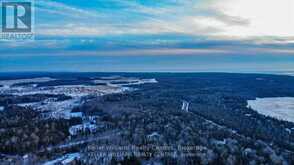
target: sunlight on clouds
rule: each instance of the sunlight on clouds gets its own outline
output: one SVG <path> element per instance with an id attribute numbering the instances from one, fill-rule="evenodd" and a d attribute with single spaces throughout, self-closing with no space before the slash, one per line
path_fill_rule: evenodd
<path id="1" fill-rule="evenodd" d="M 56 17 L 63 18 L 65 22 L 61 25 L 53 21 L 51 27 L 41 29 L 37 32 L 43 35 L 84 36 L 118 35 L 141 34 L 180 33 L 183 34 L 218 37 L 226 38 L 240 38 L 272 36 L 277 37 L 287 37 L 294 36 L 294 0 L 233 0 L 183 1 L 175 1 L 171 4 L 160 3 L 157 7 L 156 2 L 152 5 L 148 5 L 140 4 L 135 1 L 124 1 L 119 0 L 111 2 L 122 4 L 123 9 L 102 9 L 98 3 L 95 10 L 95 6 L 90 10 L 82 8 L 73 7 L 67 4 L 53 2 L 39 1 L 39 10 L 45 12 L 52 6 L 48 14 L 56 13 Z M 72 27 L 68 27 L 67 24 L 72 24 Z M 80 17 L 80 21 L 76 19 Z"/>
<path id="2" fill-rule="evenodd" d="M 250 22 L 248 26 L 226 27 L 222 35 L 228 35 L 244 37 L 257 36 L 272 36 L 283 37 L 294 36 L 294 1 L 292 0 L 239 0 L 219 0 L 213 5 L 217 9 L 228 15 L 235 16 L 246 19 Z"/>
<path id="3" fill-rule="evenodd" d="M 245 52 L 249 52 L 248 43 L 252 44 L 251 48 L 262 46 L 259 50 L 254 49 L 255 52 L 272 52 L 276 53 L 293 54 L 294 32 L 294 0 L 187 0 L 159 1 L 143 1 L 146 3 L 139 3 L 139 1 L 115 0 L 103 0 L 92 2 L 92 6 L 88 6 L 82 1 L 78 0 L 74 3 L 70 1 L 38 0 L 36 4 L 36 36 L 47 40 L 42 42 L 37 41 L 31 44 L 23 44 L 19 43 L 6 46 L 19 48 L 28 47 L 28 49 L 34 49 L 30 47 L 42 48 L 63 49 L 77 46 L 78 48 L 89 49 L 90 45 L 94 47 L 92 51 L 96 52 L 96 47 L 104 47 L 116 37 L 118 41 L 112 44 L 120 48 L 124 49 L 126 45 L 130 47 L 142 48 L 146 47 L 155 49 L 154 45 L 171 48 L 192 47 L 193 50 L 178 50 L 172 52 L 181 53 L 198 54 L 217 50 L 217 52 L 229 50 L 239 53 L 241 49 Z M 135 54 L 149 52 L 145 54 L 167 53 L 166 50 L 155 51 L 145 50 L 142 52 L 132 50 Z M 275 44 L 278 48 L 271 49 L 262 47 L 267 44 Z M 231 41 L 245 45 L 238 47 L 227 47 L 232 45 Z M 145 36 L 157 36 L 157 40 L 149 39 Z M 278 47 L 284 44 L 289 48 L 283 51 L 284 47 Z M 94 40 L 88 41 L 83 38 L 94 38 Z M 185 40 L 178 36 L 184 36 L 189 39 Z M 101 38 L 105 40 L 96 43 Z M 215 41 L 219 42 L 214 47 Z M 131 37 L 136 35 L 136 39 Z M 70 40 L 65 42 L 64 39 Z M 76 40 L 81 39 L 81 42 Z M 75 40 L 72 38 L 79 38 Z"/>

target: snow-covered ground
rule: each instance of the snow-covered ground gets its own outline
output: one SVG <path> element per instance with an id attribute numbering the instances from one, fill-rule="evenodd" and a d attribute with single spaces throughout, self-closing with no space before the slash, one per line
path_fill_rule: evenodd
<path id="1" fill-rule="evenodd" d="M 100 80 L 102 79 L 92 81 L 97 84 L 102 83 L 104 83 L 108 85 L 108 86 L 117 87 L 121 87 L 129 85 L 139 85 L 149 83 L 158 83 L 156 79 L 146 79 L 130 78 L 125 78 L 121 77 L 121 79 L 110 80 L 106 79 Z"/>
<path id="2" fill-rule="evenodd" d="M 78 160 L 80 157 L 80 153 L 70 153 L 72 154 L 67 154 L 61 157 L 47 162 L 42 165 L 53 165 L 60 164 L 65 165 L 69 164 L 75 160 Z"/>
<path id="3" fill-rule="evenodd" d="M 255 110 L 261 114 L 279 119 L 288 121 L 293 122 L 294 122 L 294 97 L 276 97 L 274 98 L 256 98 L 256 100 L 248 100 L 248 107 L 250 107 Z"/>
<path id="4" fill-rule="evenodd" d="M 86 123 L 82 123 L 84 124 L 81 124 L 70 127 L 69 132 L 72 135 L 76 135 L 80 133 L 78 132 L 84 132 L 88 131 L 92 133 L 94 133 L 97 129 L 97 128 L 96 124 Z"/>
<path id="5" fill-rule="evenodd" d="M 149 140 L 156 139 L 162 136 L 157 132 L 154 132 L 148 135 L 147 136 L 147 137 Z"/>
<path id="6" fill-rule="evenodd" d="M 131 87 L 127 87 L 126 85 L 137 85 L 147 83 L 157 83 L 156 79 L 141 79 L 135 78 L 123 77 L 117 76 L 119 77 L 105 77 L 102 79 L 97 80 L 93 80 L 96 85 L 82 85 L 84 84 L 76 85 L 61 85 L 42 87 L 38 87 L 37 84 L 20 86 L 13 86 L 14 84 L 23 83 L 35 83 L 46 82 L 56 80 L 51 78 L 47 77 L 28 79 L 6 80 L 0 81 L 0 85 L 4 86 L 0 88 L 0 94 L 9 95 L 22 96 L 27 95 L 42 94 L 59 95 L 63 95 L 70 96 L 71 99 L 63 101 L 57 101 L 56 99 L 52 98 L 47 99 L 40 102 L 17 104 L 20 106 L 29 106 L 36 110 L 43 112 L 46 111 L 46 116 L 54 118 L 64 118 L 68 119 L 72 117 L 77 114 L 72 114 L 71 111 L 73 108 L 82 104 L 82 98 L 88 96 L 99 96 L 116 93 L 123 93 L 123 92 L 135 90 L 135 89 Z M 78 115 L 81 116 L 81 114 Z"/>
<path id="7" fill-rule="evenodd" d="M 122 88 L 109 86 L 103 85 L 92 86 L 86 85 L 64 85 L 64 86 L 44 87 L 22 87 L 24 86 L 18 87 L 13 87 L 5 88 L 0 89 L 0 94 L 9 94 L 21 96 L 25 95 L 44 94 L 56 94 L 54 95 L 62 94 L 73 97 L 79 97 L 91 95 L 100 96 L 105 94 L 118 93 L 122 92 L 126 89 Z"/>

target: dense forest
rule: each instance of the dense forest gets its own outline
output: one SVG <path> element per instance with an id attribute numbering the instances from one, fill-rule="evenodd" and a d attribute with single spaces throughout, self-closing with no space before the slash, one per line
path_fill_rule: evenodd
<path id="1" fill-rule="evenodd" d="M 81 112 L 84 118 L 58 119 L 43 119 L 41 113 L 28 108 L 20 107 L 12 104 L 27 102 L 32 102 L 52 97 L 63 100 L 70 99 L 65 96 L 40 95 L 18 96 L 0 95 L 0 104 L 6 107 L 0 113 L 1 120 L 0 133 L 0 153 L 3 161 L 7 159 L 7 155 L 21 155 L 30 154 L 31 161 L 35 163 L 53 159 L 68 153 L 78 152 L 82 155 L 72 163 L 79 164 L 150 164 L 154 163 L 163 164 L 278 164 L 294 164 L 294 123 L 283 121 L 262 115 L 247 106 L 247 100 L 266 97 L 294 97 L 294 77 L 273 75 L 255 74 L 196 73 L 179 74 L 165 73 L 135 74 L 120 73 L 121 76 L 147 78 L 155 78 L 159 83 L 136 85 L 128 86 L 137 89 L 129 92 L 105 95 L 100 97 L 85 97 L 82 104 L 72 109 L 73 113 Z M 114 74 L 98 74 L 92 73 L 55 75 L 49 74 L 45 76 L 53 76 L 67 78 L 66 84 L 71 84 L 70 79 L 74 79 L 73 84 L 82 83 L 91 84 L 93 77 L 109 76 Z M 69 131 L 71 127 L 82 123 L 84 121 L 88 121 L 89 125 L 95 125 L 95 131 L 85 129 L 77 134 L 72 135 Z M 182 111 L 183 100 L 189 103 L 189 111 Z M 117 150 L 118 146 L 137 146 L 131 149 L 127 148 Z M 124 150 L 127 155 L 113 156 Z M 111 150 L 100 149 L 106 146 L 113 146 Z M 51 81 L 55 85 L 63 81 Z M 15 162 L 23 160 L 16 158 Z M 45 84 L 50 86 L 50 81 Z"/>

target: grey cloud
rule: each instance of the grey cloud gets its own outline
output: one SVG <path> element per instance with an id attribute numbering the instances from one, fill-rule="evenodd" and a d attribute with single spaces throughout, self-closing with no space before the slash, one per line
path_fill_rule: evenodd
<path id="1" fill-rule="evenodd" d="M 247 19 L 235 16 L 231 16 L 224 13 L 220 11 L 215 11 L 215 15 L 214 16 L 212 16 L 219 20 L 228 25 L 235 26 L 248 26 L 250 23 L 251 22 Z"/>

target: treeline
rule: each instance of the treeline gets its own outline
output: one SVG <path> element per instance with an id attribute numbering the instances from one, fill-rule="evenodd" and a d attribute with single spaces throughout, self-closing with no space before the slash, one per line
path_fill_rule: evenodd
<path id="1" fill-rule="evenodd" d="M 26 108 L 15 106 L 8 106 L 4 111 L 0 112 L 0 153 L 9 154 L 23 154 L 31 152 L 35 152 L 36 150 L 41 149 L 50 145 L 58 144 L 66 139 L 69 135 L 68 130 L 70 126 L 81 123 L 80 119 L 73 119 L 69 120 L 59 119 L 50 119 L 44 120 L 39 117 L 39 113 L 33 110 Z"/>

